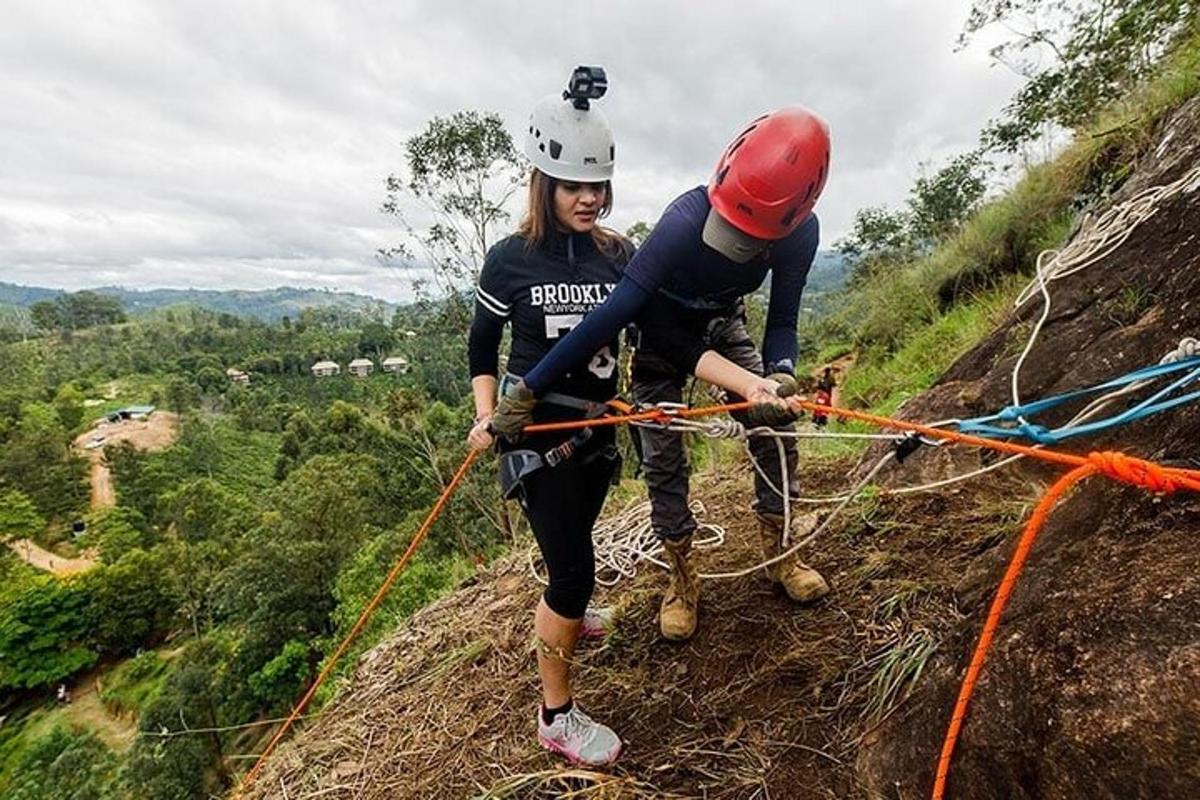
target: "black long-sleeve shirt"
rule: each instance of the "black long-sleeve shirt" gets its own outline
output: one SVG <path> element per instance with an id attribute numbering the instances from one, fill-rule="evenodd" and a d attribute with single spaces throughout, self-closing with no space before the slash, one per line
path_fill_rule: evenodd
<path id="1" fill-rule="evenodd" d="M 586 315 L 602 303 L 617 283 L 632 248 L 622 246 L 612 257 L 598 250 L 590 234 L 565 234 L 553 231 L 539 247 L 530 248 L 522 237 L 512 235 L 493 246 L 486 257 L 476 291 L 475 313 L 469 335 L 468 356 L 471 377 L 498 374 L 498 355 L 504 324 L 512 324 L 512 344 L 506 370 L 521 377 L 548 353 L 556 341 L 581 322 Z M 617 392 L 618 337 L 616 333 L 593 348 L 589 358 L 565 372 L 544 390 L 601 402 L 611 399 Z M 563 410 L 540 406 L 534 417 L 540 421 L 560 415 Z"/>

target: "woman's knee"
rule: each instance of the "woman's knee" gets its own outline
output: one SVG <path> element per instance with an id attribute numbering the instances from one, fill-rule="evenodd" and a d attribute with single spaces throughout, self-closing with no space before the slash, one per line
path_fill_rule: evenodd
<path id="1" fill-rule="evenodd" d="M 588 569 L 581 569 L 562 576 L 552 575 L 544 596 L 546 603 L 556 614 L 569 619 L 578 619 L 582 618 L 595 588 L 595 579 L 594 566 L 590 565 Z"/>

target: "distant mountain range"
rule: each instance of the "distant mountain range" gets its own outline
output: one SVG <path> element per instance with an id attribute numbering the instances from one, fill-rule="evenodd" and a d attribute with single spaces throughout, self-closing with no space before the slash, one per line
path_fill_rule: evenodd
<path id="1" fill-rule="evenodd" d="M 348 311 L 381 312 L 388 316 L 396 309 L 397 305 L 368 295 L 328 290 L 287 287 L 253 291 L 241 290 L 161 289 L 138 290 L 112 286 L 89 289 L 100 294 L 117 297 L 128 314 L 137 314 L 169 306 L 190 305 L 235 315 L 253 317 L 272 322 L 287 316 L 295 317 L 305 308 L 335 308 Z M 28 307 L 39 301 L 51 300 L 62 294 L 63 290 L 23 286 L 0 281 L 0 306 Z"/>
<path id="2" fill-rule="evenodd" d="M 806 294 L 819 293 L 828 293 L 838 291 L 844 288 L 849 278 L 850 270 L 845 256 L 835 251 L 818 251 L 809 272 L 806 288 Z"/>
<path id="3" fill-rule="evenodd" d="M 98 293 L 117 297 L 128 314 L 134 315 L 170 306 L 192 305 L 220 312 L 275 322 L 286 316 L 296 317 L 305 308 L 334 308 L 347 311 L 378 312 L 390 317 L 398 305 L 367 295 L 329 290 L 288 287 L 260 290 L 153 289 L 144 290 L 113 286 L 89 289 Z M 848 269 L 844 255 L 831 251 L 819 251 L 810 271 L 807 290 L 809 296 L 835 292 L 844 286 L 848 277 Z M 40 301 L 51 300 L 62 294 L 63 290 L 0 282 L 0 308 L 8 307 L 4 317 L 10 317 Z"/>

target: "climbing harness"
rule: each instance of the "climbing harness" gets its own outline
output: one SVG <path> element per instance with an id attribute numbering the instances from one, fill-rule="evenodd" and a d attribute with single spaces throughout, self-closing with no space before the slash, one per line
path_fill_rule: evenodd
<path id="1" fill-rule="evenodd" d="M 526 448 L 501 451 L 498 458 L 498 470 L 501 495 L 504 499 L 524 502 L 524 483 L 533 475 L 544 468 L 555 468 L 573 458 L 594 435 L 594 428 L 586 427 L 578 430 L 569 438 L 543 452 Z M 622 412 L 629 410 L 629 405 L 618 399 L 603 403 L 588 400 L 550 391 L 541 398 L 540 402 L 581 412 L 583 421 L 597 419 L 614 410 Z M 619 476 L 620 453 L 614 445 L 608 445 L 585 455 L 579 463 L 583 466 L 602 457 L 614 463 L 614 477 Z M 520 381 L 519 377 L 507 373 L 500 381 L 498 389 L 500 395 L 505 394 L 509 388 Z"/>

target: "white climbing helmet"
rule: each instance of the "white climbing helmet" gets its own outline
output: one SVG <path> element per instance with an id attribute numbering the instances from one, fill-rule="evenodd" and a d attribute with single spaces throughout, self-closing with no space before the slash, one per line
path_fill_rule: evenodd
<path id="1" fill-rule="evenodd" d="M 536 168 L 547 175 L 562 180 L 586 182 L 609 181 L 613 174 L 615 147 L 611 129 L 604 113 L 590 104 L 589 100 L 602 96 L 606 87 L 603 69 L 592 67 L 580 67 L 575 72 L 567 92 L 544 97 L 532 110 L 524 140 L 524 151 Z M 579 89 L 581 72 L 584 76 L 583 88 Z"/>

